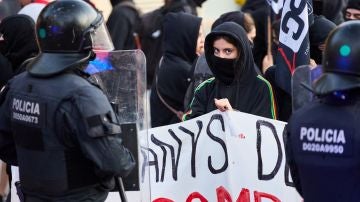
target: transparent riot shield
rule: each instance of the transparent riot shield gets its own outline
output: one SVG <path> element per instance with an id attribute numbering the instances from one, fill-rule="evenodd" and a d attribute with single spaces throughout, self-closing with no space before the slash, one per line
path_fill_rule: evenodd
<path id="1" fill-rule="evenodd" d="M 91 75 L 90 79 L 100 87 L 106 95 L 118 116 L 122 131 L 122 136 L 124 144 L 132 153 L 136 159 L 137 163 L 137 169 L 134 169 L 127 177 L 122 179 L 128 201 L 147 201 L 150 196 L 148 181 L 141 178 L 140 170 L 141 166 L 139 161 L 140 147 L 148 147 L 147 140 L 147 134 L 149 111 L 147 108 L 146 83 L 146 60 L 142 50 L 125 50 L 127 51 L 96 52 L 96 59 L 89 64 L 85 71 Z M 107 201 L 119 201 L 117 197 L 109 195 Z"/>
<path id="2" fill-rule="evenodd" d="M 311 89 L 312 84 L 321 74 L 321 70 L 320 66 L 314 67 L 316 68 L 311 68 L 306 65 L 301 66 L 297 67 L 292 77 L 292 107 L 293 111 L 295 111 L 300 108 L 314 99 L 314 96 Z"/>

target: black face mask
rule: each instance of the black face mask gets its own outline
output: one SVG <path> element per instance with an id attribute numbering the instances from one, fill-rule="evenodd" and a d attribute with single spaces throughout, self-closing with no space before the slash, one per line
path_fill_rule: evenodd
<path id="1" fill-rule="evenodd" d="M 233 81 L 235 77 L 235 70 L 234 72 L 235 67 L 236 59 L 227 59 L 218 57 L 214 55 L 213 54 L 211 58 L 213 67 L 211 70 L 212 70 L 215 77 L 216 78 L 227 85 L 230 85 Z"/>

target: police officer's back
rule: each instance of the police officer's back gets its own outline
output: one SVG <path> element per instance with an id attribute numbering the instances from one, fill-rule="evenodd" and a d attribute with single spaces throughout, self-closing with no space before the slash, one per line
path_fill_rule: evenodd
<path id="1" fill-rule="evenodd" d="M 313 84 L 313 89 L 318 98 L 306 106 L 294 112 L 288 123 L 287 130 L 287 141 L 286 145 L 287 157 L 290 167 L 293 179 L 297 189 L 303 197 L 305 202 L 345 202 L 343 201 L 352 202 L 360 200 L 360 107 L 360 22 L 347 22 L 338 27 L 330 33 L 325 45 L 325 49 L 323 59 L 323 75 Z"/>
<path id="2" fill-rule="evenodd" d="M 19 169 L 21 185 L 26 201 L 104 201 L 109 190 L 113 188 L 113 182 L 114 176 L 124 176 L 128 174 L 135 164 L 131 154 L 123 145 L 120 136 L 121 130 L 114 113 L 105 95 L 96 87 L 86 80 L 86 75 L 82 70 L 90 59 L 94 57 L 93 48 L 101 46 L 105 48 L 111 46 L 103 21 L 102 15 L 88 4 L 80 0 L 58 0 L 46 6 L 40 15 L 36 25 L 36 33 L 41 52 L 36 58 L 29 63 L 28 70 L 11 80 L 6 89 L 2 91 L 0 110 L 0 158 L 11 165 L 18 165 Z"/>

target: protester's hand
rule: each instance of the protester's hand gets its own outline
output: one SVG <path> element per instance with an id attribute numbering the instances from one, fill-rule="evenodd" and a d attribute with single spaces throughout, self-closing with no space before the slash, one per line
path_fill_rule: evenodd
<path id="1" fill-rule="evenodd" d="M 310 69 L 314 69 L 317 65 L 317 63 L 315 62 L 316 61 L 310 58 L 310 64 L 309 62 Z"/>
<path id="2" fill-rule="evenodd" d="M 262 65 L 262 73 L 265 74 L 266 70 L 270 67 L 274 65 L 273 58 L 272 54 L 268 54 L 263 58 Z"/>
<path id="3" fill-rule="evenodd" d="M 232 111 L 233 109 L 229 102 L 227 98 L 220 99 L 216 99 L 215 97 L 214 101 L 216 106 L 220 111 L 224 112 L 225 111 L 230 110 Z"/>

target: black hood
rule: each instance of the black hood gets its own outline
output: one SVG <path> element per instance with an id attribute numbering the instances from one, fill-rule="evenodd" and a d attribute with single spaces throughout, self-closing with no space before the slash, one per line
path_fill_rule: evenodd
<path id="1" fill-rule="evenodd" d="M 360 0 L 349 0 L 349 1 L 346 8 L 351 8 L 355 9 L 360 10 Z"/>
<path id="2" fill-rule="evenodd" d="M 240 57 L 236 62 L 234 72 L 235 77 L 234 80 L 241 83 L 245 83 L 257 76 L 254 67 L 254 62 L 250 44 L 245 31 L 242 27 L 237 24 L 233 22 L 225 22 L 216 27 L 206 36 L 205 43 L 205 54 L 207 62 L 209 66 L 213 73 L 218 71 L 214 70 L 214 66 L 211 58 L 214 53 L 213 42 L 216 37 L 224 35 L 229 37 L 235 40 L 237 44 L 233 44 L 237 47 Z"/>
<path id="3" fill-rule="evenodd" d="M 3 35 L 4 40 L 0 46 L 0 50 L 3 55 L 8 58 L 12 65 L 14 69 L 18 68 L 26 59 L 33 57 L 39 52 L 38 47 L 36 42 L 35 31 L 35 24 L 31 18 L 26 15 L 19 14 L 17 15 L 13 15 L 6 18 L 1 22 L 0 27 L 0 35 Z"/>
<path id="4" fill-rule="evenodd" d="M 225 22 L 234 22 L 240 25 L 244 28 L 244 13 L 241 11 L 232 11 L 234 12 L 230 12 L 222 14 L 213 24 L 211 29 L 213 30 L 216 27 L 221 24 Z"/>
<path id="5" fill-rule="evenodd" d="M 327 19 L 323 16 L 318 16 L 314 15 L 314 22 L 310 27 L 309 31 L 310 49 L 310 57 L 315 60 L 316 64 L 321 64 L 322 62 L 322 52 L 318 47 L 319 45 L 324 44 L 326 39 L 328 35 L 336 26 L 333 22 Z"/>
<path id="6" fill-rule="evenodd" d="M 183 13 L 170 13 L 165 16 L 163 33 L 164 33 L 163 43 L 164 47 L 164 55 L 170 54 L 171 55 L 175 55 L 179 57 L 188 62 L 192 63 L 195 59 L 197 57 L 196 52 L 197 38 L 198 38 L 201 22 L 201 18 L 189 14 Z"/>

